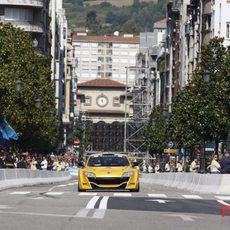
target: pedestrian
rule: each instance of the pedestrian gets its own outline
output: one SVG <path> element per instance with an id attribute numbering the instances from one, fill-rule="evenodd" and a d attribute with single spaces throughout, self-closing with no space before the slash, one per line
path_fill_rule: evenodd
<path id="1" fill-rule="evenodd" d="M 46 158 L 47 157 L 43 156 L 43 159 L 41 163 L 40 163 L 42 171 L 43 170 L 47 170 L 48 163 Z"/>
<path id="2" fill-rule="evenodd" d="M 199 166 L 198 165 L 198 160 L 195 158 L 190 165 L 190 172 L 197 172 Z"/>
<path id="3" fill-rule="evenodd" d="M 4 152 L 1 152 L 0 155 L 0 168 L 6 168 L 5 161 L 5 157 Z"/>
<path id="4" fill-rule="evenodd" d="M 221 165 L 221 172 L 223 173 L 230 174 L 230 156 L 229 152 L 224 153 L 226 154 L 221 158 L 220 167 Z"/>
<path id="5" fill-rule="evenodd" d="M 206 168 L 211 171 L 209 172 L 212 174 L 220 174 L 221 172 L 221 167 L 218 161 L 218 156 L 216 153 L 212 158 L 211 164 Z"/>
<path id="6" fill-rule="evenodd" d="M 183 170 L 182 160 L 181 160 L 177 162 L 176 167 L 176 171 L 178 172 L 182 172 Z"/>
<path id="7" fill-rule="evenodd" d="M 168 161 L 165 165 L 165 172 L 170 172 L 171 169 L 170 164 Z"/>

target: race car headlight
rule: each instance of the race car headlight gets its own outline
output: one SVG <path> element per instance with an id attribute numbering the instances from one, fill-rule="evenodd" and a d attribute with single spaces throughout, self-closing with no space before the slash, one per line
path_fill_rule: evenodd
<path id="1" fill-rule="evenodd" d="M 91 178 L 96 178 L 96 175 L 93 173 L 85 171 L 84 174 L 86 177 Z"/>
<path id="2" fill-rule="evenodd" d="M 121 176 L 124 177 L 131 177 L 133 175 L 133 171 L 130 171 L 125 173 Z"/>

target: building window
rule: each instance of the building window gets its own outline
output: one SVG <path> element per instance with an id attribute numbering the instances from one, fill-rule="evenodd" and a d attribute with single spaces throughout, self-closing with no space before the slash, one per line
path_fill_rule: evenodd
<path id="1" fill-rule="evenodd" d="M 120 107 L 120 97 L 116 96 L 117 97 L 113 97 L 113 106 L 116 107 Z"/>
<path id="2" fill-rule="evenodd" d="M 226 27 L 226 38 L 229 39 L 230 39 L 230 22 L 227 22 Z"/>
<path id="3" fill-rule="evenodd" d="M 92 97 L 90 96 L 86 96 L 85 98 L 85 102 L 84 105 L 87 106 L 91 106 L 92 102 Z"/>

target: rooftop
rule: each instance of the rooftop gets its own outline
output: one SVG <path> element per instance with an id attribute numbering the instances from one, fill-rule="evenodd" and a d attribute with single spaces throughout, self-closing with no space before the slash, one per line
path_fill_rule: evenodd
<path id="1" fill-rule="evenodd" d="M 107 87 L 120 88 L 124 88 L 126 87 L 125 84 L 123 84 L 119 82 L 113 80 L 101 78 L 96 78 L 98 79 L 95 79 L 88 81 L 78 84 L 79 87 Z"/>

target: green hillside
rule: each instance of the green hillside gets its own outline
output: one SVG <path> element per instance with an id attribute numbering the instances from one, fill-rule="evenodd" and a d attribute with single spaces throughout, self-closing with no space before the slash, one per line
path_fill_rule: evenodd
<path id="1" fill-rule="evenodd" d="M 69 24 L 69 26 L 74 33 L 79 27 L 86 27 L 90 29 L 90 34 L 97 35 L 110 35 L 114 33 L 114 31 L 119 31 L 122 33 L 130 33 L 139 34 L 139 32 L 152 31 L 153 23 L 165 17 L 165 8 L 167 0 L 152 0 L 108 0 L 104 1 L 100 0 L 91 1 L 79 0 L 64 0 L 64 7 L 66 10 L 66 14 Z M 118 5 L 122 2 L 122 4 Z"/>

